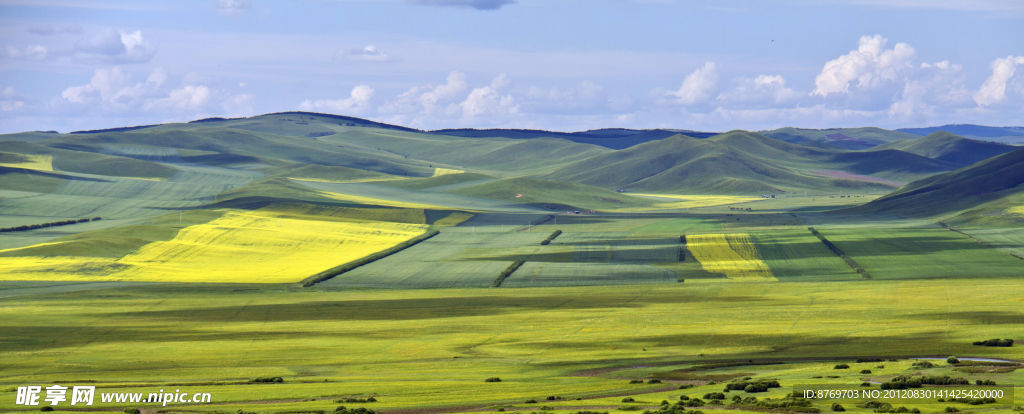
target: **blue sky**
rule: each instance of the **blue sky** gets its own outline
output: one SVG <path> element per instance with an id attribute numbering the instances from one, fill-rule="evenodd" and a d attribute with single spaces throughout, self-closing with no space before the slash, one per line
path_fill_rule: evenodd
<path id="1" fill-rule="evenodd" d="M 74 130 L 189 120 L 213 116 L 245 116 L 277 111 L 304 110 L 350 115 L 426 129 L 457 127 L 507 127 L 579 130 L 605 127 L 666 128 L 712 130 L 858 126 L 906 127 L 961 123 L 1024 126 L 1024 2 L 1009 0 L 889 0 L 689 1 L 653 0 L 236 0 L 158 1 L 0 0 L 0 132 L 35 130 Z"/>

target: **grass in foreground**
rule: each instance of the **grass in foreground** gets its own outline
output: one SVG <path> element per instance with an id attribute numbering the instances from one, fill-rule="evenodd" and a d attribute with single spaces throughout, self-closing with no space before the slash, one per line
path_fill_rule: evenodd
<path id="1" fill-rule="evenodd" d="M 672 284 L 595 287 L 357 291 L 227 285 L 118 286 L 114 289 L 1 298 L 0 305 L 0 388 L 5 396 L 20 384 L 93 383 L 102 391 L 118 389 L 146 392 L 170 386 L 213 393 L 215 404 L 182 408 L 201 412 L 247 410 L 262 412 L 333 409 L 336 405 L 363 406 L 382 411 L 411 409 L 438 412 L 496 411 L 501 406 L 535 411 L 542 405 L 563 408 L 590 406 L 606 412 L 628 405 L 655 407 L 661 400 L 721 391 L 723 381 L 745 376 L 779 379 L 785 388 L 800 383 L 877 380 L 915 371 L 905 362 L 852 363 L 858 357 L 971 356 L 1024 359 L 1024 347 L 998 348 L 971 345 L 979 339 L 1015 337 L 1024 327 L 1024 315 L 1016 298 L 1024 296 L 1024 286 L 1005 279 L 868 281 L 822 283 Z M 1023 384 L 1022 371 L 966 372 L 949 369 L 944 372 L 1007 384 Z M 336 399 L 373 395 L 379 402 L 371 404 L 339 404 Z M 283 376 L 283 384 L 250 383 L 256 377 Z M 635 378 L 662 378 L 663 384 L 628 384 Z M 0 410 L 14 409 L 13 398 L 0 398 Z M 838 362 L 849 362 L 857 371 L 831 369 Z M 789 361 L 783 365 L 757 365 L 764 360 Z M 546 396 L 563 396 L 565 401 L 545 402 Z M 693 390 L 676 390 L 679 384 L 694 384 Z M 638 404 L 620 403 L 625 396 L 634 397 Z M 767 393 L 775 398 L 788 390 Z M 110 404 L 118 412 L 127 406 Z M 498 376 L 502 382 L 484 382 Z"/>

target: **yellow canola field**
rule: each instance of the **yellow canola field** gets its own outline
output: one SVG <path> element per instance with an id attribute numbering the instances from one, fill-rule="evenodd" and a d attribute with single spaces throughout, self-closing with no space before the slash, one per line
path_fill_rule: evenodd
<path id="1" fill-rule="evenodd" d="M 452 174 L 460 174 L 465 172 L 464 170 L 456 169 L 450 169 L 446 168 L 436 167 L 434 172 L 433 177 Z"/>
<path id="2" fill-rule="evenodd" d="M 35 170 L 48 172 L 53 171 L 53 164 L 52 166 L 53 157 L 50 155 L 22 154 L 15 154 L 18 156 L 25 158 L 27 161 L 17 162 L 0 162 L 0 166 Z"/>
<path id="3" fill-rule="evenodd" d="M 385 222 L 357 222 L 312 220 L 288 217 L 265 211 L 229 211 L 211 222 L 185 227 L 172 240 L 149 243 L 136 252 L 118 259 L 108 259 L 88 257 L 0 257 L 0 280 L 102 280 L 186 282 L 273 283 L 296 282 L 316 273 L 388 248 L 425 232 L 428 225 Z"/>
<path id="4" fill-rule="evenodd" d="M 760 259 L 756 248 L 748 234 L 739 233 L 735 234 L 710 234 L 686 235 L 686 246 L 707 272 L 726 274 L 729 279 L 744 280 L 776 280 L 767 265 Z"/>
<path id="5" fill-rule="evenodd" d="M 747 196 L 719 195 L 684 195 L 664 194 L 642 193 L 626 193 L 626 195 L 643 197 L 661 200 L 679 200 L 675 201 L 660 202 L 647 207 L 638 207 L 612 210 L 615 211 L 646 211 L 708 207 L 749 202 L 763 200 L 761 197 Z"/>

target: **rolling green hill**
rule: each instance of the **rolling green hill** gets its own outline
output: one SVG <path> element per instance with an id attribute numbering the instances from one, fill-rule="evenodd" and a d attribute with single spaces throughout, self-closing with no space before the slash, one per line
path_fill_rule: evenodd
<path id="1" fill-rule="evenodd" d="M 537 205 L 549 210 L 582 209 L 604 209 L 643 206 L 652 204 L 649 200 L 637 198 L 596 187 L 581 184 L 529 178 L 511 178 L 456 190 L 452 193 L 504 201 L 509 203 Z"/>
<path id="2" fill-rule="evenodd" d="M 933 176 L 913 182 L 888 195 L 861 206 L 845 210 L 845 212 L 862 213 L 882 213 L 906 216 L 931 216 L 971 209 L 986 203 L 1012 196 L 1018 196 L 1024 189 L 1024 149 L 1019 149 L 954 171 Z"/>
<path id="3" fill-rule="evenodd" d="M 860 149 L 870 148 L 882 144 L 899 140 L 914 139 L 918 137 L 908 132 L 892 131 L 874 127 L 813 129 L 787 127 L 768 131 L 760 131 L 767 136 L 789 142 L 825 148 Z"/>
<path id="4" fill-rule="evenodd" d="M 820 149 L 789 143 L 747 131 L 732 131 L 705 139 L 696 139 L 680 135 L 635 146 L 628 149 L 604 154 L 571 164 L 544 177 L 545 179 L 573 181 L 610 189 L 624 189 L 629 191 L 719 193 L 748 193 L 791 191 L 878 191 L 892 187 L 881 182 L 849 174 L 908 174 L 917 177 L 954 168 L 923 157 L 896 151 L 881 154 L 890 158 L 902 158 L 901 163 L 876 162 L 880 155 L 875 153 Z M 828 175 L 830 171 L 848 169 L 847 174 Z"/>
<path id="5" fill-rule="evenodd" d="M 989 158 L 1012 151 L 1019 147 L 1005 144 L 975 140 L 962 137 L 943 131 L 938 131 L 924 137 L 909 141 L 899 141 L 879 146 L 877 149 L 896 149 L 937 160 L 965 166 Z"/>
<path id="6" fill-rule="evenodd" d="M 1019 145 L 1024 144 L 1024 127 L 1016 126 L 997 127 L 968 124 L 952 124 L 935 127 L 915 128 L 903 128 L 896 130 L 922 136 L 942 131 L 973 139 Z"/>

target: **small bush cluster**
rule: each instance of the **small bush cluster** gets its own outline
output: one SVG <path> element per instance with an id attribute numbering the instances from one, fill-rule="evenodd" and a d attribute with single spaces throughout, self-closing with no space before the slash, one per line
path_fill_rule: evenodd
<path id="1" fill-rule="evenodd" d="M 353 408 L 349 409 L 344 406 L 338 406 L 333 413 L 338 414 L 377 414 L 377 412 L 373 410 L 361 407 L 357 408 Z"/>
<path id="2" fill-rule="evenodd" d="M 771 388 L 779 388 L 780 386 L 779 382 L 775 380 L 754 380 L 752 381 L 742 380 L 740 381 L 736 381 L 726 384 L 726 385 L 723 391 L 728 392 L 732 390 L 741 390 L 750 393 L 765 392 Z"/>
<path id="3" fill-rule="evenodd" d="M 898 376 L 880 385 L 882 389 L 898 389 L 921 388 L 922 385 L 970 385 L 970 381 L 964 378 L 957 378 L 946 376 L 917 376 L 913 377 L 907 376 Z"/>
<path id="4" fill-rule="evenodd" d="M 850 366 L 848 364 L 842 363 L 844 364 L 838 364 L 834 366 L 834 369 L 848 369 Z"/>
<path id="5" fill-rule="evenodd" d="M 921 412 L 918 408 L 909 409 L 903 406 L 894 408 L 891 404 L 875 401 L 869 401 L 863 404 L 864 408 L 870 409 L 877 413 L 919 413 Z"/>
<path id="6" fill-rule="evenodd" d="M 784 397 L 775 399 L 767 398 L 759 400 L 755 397 L 748 397 L 737 401 L 734 397 L 733 404 L 753 407 L 757 407 L 772 410 L 784 410 L 789 412 L 812 413 L 817 413 L 821 411 L 813 406 L 811 400 L 806 399 L 794 394 L 789 394 Z"/>
<path id="7" fill-rule="evenodd" d="M 377 402 L 377 398 L 376 400 L 373 396 L 365 398 L 357 398 L 353 397 L 335 400 L 336 403 L 370 403 Z"/>
<path id="8" fill-rule="evenodd" d="M 284 382 L 282 377 L 258 377 L 254 379 L 249 382 L 256 383 L 282 383 Z"/>
<path id="9" fill-rule="evenodd" d="M 725 394 L 717 392 L 712 392 L 714 393 L 708 393 L 703 396 L 704 399 L 713 400 L 723 400 L 726 398 Z"/>
<path id="10" fill-rule="evenodd" d="M 952 402 L 957 402 L 972 405 L 993 404 L 997 402 L 997 400 L 993 398 L 976 398 L 978 399 L 970 398 L 953 398 L 945 401 Z"/>
<path id="11" fill-rule="evenodd" d="M 703 411 L 695 410 L 691 410 L 689 406 L 686 405 L 682 402 L 678 402 L 672 405 L 664 404 L 659 407 L 659 409 L 652 411 L 644 411 L 644 414 L 703 414 Z"/>
<path id="12" fill-rule="evenodd" d="M 920 361 L 912 364 L 913 367 L 920 368 L 932 368 L 936 365 L 928 361 Z"/>
<path id="13" fill-rule="evenodd" d="M 497 382 L 501 382 L 502 380 L 498 377 L 491 377 L 487 378 L 483 381 L 490 383 Z"/>
<path id="14" fill-rule="evenodd" d="M 972 344 L 978 346 L 999 347 L 1013 347 L 1014 339 L 988 339 L 990 340 L 976 341 Z"/>

